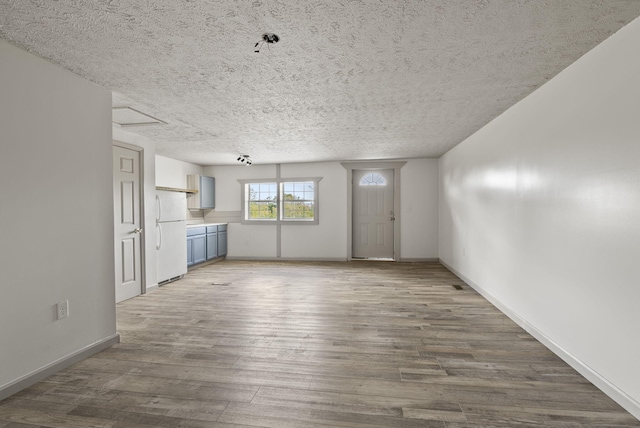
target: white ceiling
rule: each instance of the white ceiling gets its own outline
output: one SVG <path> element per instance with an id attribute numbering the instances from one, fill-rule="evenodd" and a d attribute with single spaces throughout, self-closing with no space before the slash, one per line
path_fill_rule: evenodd
<path id="1" fill-rule="evenodd" d="M 0 37 L 41 56 L 114 92 L 112 105 L 131 107 L 168 123 L 163 125 L 126 128 L 156 141 L 158 154 L 203 165 L 234 164 L 238 154 L 250 154 L 255 164 L 317 161 L 438 157 L 506 110 L 640 14 L 640 0 L 337 0 L 330 1 L 272 0 L 0 0 Z M 278 34 L 280 42 L 253 52 L 264 31 Z"/>

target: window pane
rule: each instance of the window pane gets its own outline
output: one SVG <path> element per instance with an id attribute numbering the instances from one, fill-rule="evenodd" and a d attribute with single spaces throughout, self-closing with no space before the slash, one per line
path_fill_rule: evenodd
<path id="1" fill-rule="evenodd" d="M 313 220 L 315 217 L 315 212 L 314 203 L 312 202 L 288 201 L 284 201 L 284 219 L 309 220 Z"/>
<path id="2" fill-rule="evenodd" d="M 259 199 L 259 185 L 255 184 L 250 184 L 248 185 L 249 189 L 249 199 L 251 200 L 255 200 Z"/>
<path id="3" fill-rule="evenodd" d="M 314 182 L 285 182 L 283 186 L 284 190 L 283 201 L 283 220 L 314 220 L 315 216 L 314 197 Z"/>
<path id="4" fill-rule="evenodd" d="M 249 219 L 277 219 L 277 207 L 275 202 L 249 202 Z"/>
<path id="5" fill-rule="evenodd" d="M 252 183 L 247 185 L 249 194 L 248 197 L 250 201 L 275 201 L 277 196 L 277 187 L 275 183 Z"/>
<path id="6" fill-rule="evenodd" d="M 377 173 L 367 173 L 360 179 L 359 185 L 364 186 L 384 186 L 387 184 L 385 178 L 381 174 Z"/>

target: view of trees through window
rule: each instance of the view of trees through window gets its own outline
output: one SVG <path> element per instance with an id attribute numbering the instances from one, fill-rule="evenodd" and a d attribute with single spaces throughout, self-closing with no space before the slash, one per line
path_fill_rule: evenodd
<path id="1" fill-rule="evenodd" d="M 315 184 L 312 180 L 303 182 L 282 182 L 279 187 L 277 183 L 247 183 L 249 197 L 248 204 L 248 219 L 255 220 L 314 220 L 315 216 Z M 279 209 L 283 212 L 279 216 Z M 278 202 L 281 201 L 280 208 Z"/>
<path id="2" fill-rule="evenodd" d="M 268 220 L 277 218 L 277 183 L 254 183 L 252 184 L 248 184 L 249 190 L 249 219 L 261 219 Z"/>
<path id="3" fill-rule="evenodd" d="M 283 193 L 283 218 L 288 219 L 305 220 L 314 218 L 314 182 L 282 182 Z"/>

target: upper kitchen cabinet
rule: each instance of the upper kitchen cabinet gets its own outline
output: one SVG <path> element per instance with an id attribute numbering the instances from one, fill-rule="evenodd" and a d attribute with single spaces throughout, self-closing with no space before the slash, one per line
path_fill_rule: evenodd
<path id="1" fill-rule="evenodd" d="M 190 195 L 187 199 L 188 205 L 188 209 L 192 210 L 201 209 L 215 209 L 215 178 L 201 175 L 187 175 L 187 184 L 190 189 L 198 190 L 196 194 Z"/>

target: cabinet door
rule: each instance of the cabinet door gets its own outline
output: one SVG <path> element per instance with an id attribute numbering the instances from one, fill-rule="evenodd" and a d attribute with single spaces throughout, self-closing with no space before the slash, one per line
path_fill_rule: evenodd
<path id="1" fill-rule="evenodd" d="M 215 208 L 215 177 L 200 176 L 200 201 L 201 205 L 200 208 L 205 209 L 211 209 Z"/>
<path id="2" fill-rule="evenodd" d="M 197 235 L 192 237 L 192 242 L 193 262 L 194 264 L 202 262 L 206 260 L 206 235 Z"/>
<path id="3" fill-rule="evenodd" d="M 213 259 L 217 257 L 217 233 L 210 233 L 206 235 L 206 259 L 209 260 Z"/>
<path id="4" fill-rule="evenodd" d="M 193 265 L 193 253 L 192 249 L 193 245 L 193 238 L 191 237 L 187 237 L 187 266 L 189 266 Z"/>
<path id="5" fill-rule="evenodd" d="M 218 232 L 217 236 L 218 252 L 218 257 L 223 256 L 227 254 L 227 232 L 225 231 L 221 231 L 223 232 Z"/>

